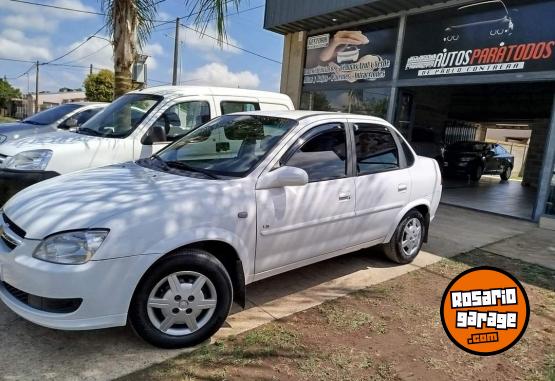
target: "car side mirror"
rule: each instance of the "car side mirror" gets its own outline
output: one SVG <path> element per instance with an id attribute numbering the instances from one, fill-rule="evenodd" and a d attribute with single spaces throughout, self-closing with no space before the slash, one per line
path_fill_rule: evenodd
<path id="1" fill-rule="evenodd" d="M 308 184 L 308 176 L 307 172 L 299 168 L 287 166 L 284 166 L 267 173 L 259 179 L 256 188 L 258 190 L 282 188 L 288 186 L 303 186 Z"/>
<path id="2" fill-rule="evenodd" d="M 167 138 L 165 128 L 162 124 L 155 124 L 150 127 L 148 131 L 141 141 L 143 145 L 152 145 L 155 143 L 167 142 Z"/>
<path id="3" fill-rule="evenodd" d="M 492 151 L 487 151 L 486 153 L 486 157 L 490 158 L 495 156 L 495 153 Z"/>
<path id="4" fill-rule="evenodd" d="M 78 120 L 74 118 L 70 118 L 64 123 L 63 123 L 61 127 L 64 128 L 68 129 L 75 128 L 79 126 L 79 124 Z"/>

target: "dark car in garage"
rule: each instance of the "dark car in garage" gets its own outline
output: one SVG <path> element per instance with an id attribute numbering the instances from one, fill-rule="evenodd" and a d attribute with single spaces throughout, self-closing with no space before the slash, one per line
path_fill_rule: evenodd
<path id="1" fill-rule="evenodd" d="M 504 148 L 500 145 L 495 143 L 464 141 L 460 141 L 450 145 L 446 148 L 444 158 L 444 173 L 447 175 L 469 176 L 473 181 L 479 181 L 483 174 L 494 175 L 500 175 L 502 180 L 508 180 L 511 176 L 514 165 L 514 157 Z"/>

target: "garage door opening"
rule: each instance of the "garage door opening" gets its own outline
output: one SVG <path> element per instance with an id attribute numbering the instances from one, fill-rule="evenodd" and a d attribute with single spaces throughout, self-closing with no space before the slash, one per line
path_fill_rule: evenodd
<path id="1" fill-rule="evenodd" d="M 532 219 L 544 156 L 545 143 L 548 134 L 555 83 L 521 83 L 512 84 L 418 87 L 400 89 L 397 105 L 396 125 L 409 140 L 419 155 L 435 158 L 439 163 L 444 173 L 444 186 L 443 203 L 524 219 Z"/>

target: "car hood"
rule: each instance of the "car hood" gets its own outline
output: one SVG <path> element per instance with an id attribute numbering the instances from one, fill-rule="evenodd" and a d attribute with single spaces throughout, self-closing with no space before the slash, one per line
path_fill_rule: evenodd
<path id="1" fill-rule="evenodd" d="M 3 135 L 7 137 L 6 141 L 4 143 L 17 139 L 21 139 L 30 135 L 41 134 L 56 131 L 56 128 L 51 125 L 33 125 L 19 122 L 10 123 L 0 124 L 0 135 Z"/>
<path id="2" fill-rule="evenodd" d="M 107 227 L 102 224 L 114 216 L 123 218 L 127 213 L 153 215 L 159 214 L 194 197 L 197 198 L 208 190 L 207 183 L 211 187 L 225 187 L 225 181 L 198 179 L 152 170 L 131 162 L 78 172 L 54 178 L 34 185 L 20 192 L 8 201 L 4 207 L 4 212 L 17 226 L 26 231 L 26 239 L 40 239 L 57 232 L 78 229 Z"/>
<path id="3" fill-rule="evenodd" d="M 62 149 L 70 145 L 77 147 L 75 143 L 82 143 L 82 147 L 98 144 L 102 138 L 65 131 L 60 131 L 48 126 L 48 132 L 36 134 L 31 131 L 27 134 L 31 136 L 28 136 L 10 141 L 9 137 L 5 143 L 0 145 L 0 154 L 8 156 L 12 156 L 20 152 L 25 151 L 39 149 L 49 149 L 55 152 L 58 149 Z M 0 129 L 0 134 L 5 135 L 2 129 Z"/>

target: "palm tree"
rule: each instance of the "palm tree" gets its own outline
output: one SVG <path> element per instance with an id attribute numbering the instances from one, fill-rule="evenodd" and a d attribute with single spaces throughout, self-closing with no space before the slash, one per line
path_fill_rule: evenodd
<path id="1" fill-rule="evenodd" d="M 131 71 L 138 52 L 148 40 L 153 29 L 157 13 L 157 5 L 164 0 L 101 0 L 102 9 L 106 12 L 106 23 L 109 32 L 113 37 L 113 46 L 115 81 L 114 97 L 119 97 L 132 89 L 132 78 Z M 184 0 L 184 6 L 194 18 L 194 22 L 203 33 L 210 22 L 215 22 L 218 35 L 218 40 L 221 46 L 226 37 L 226 30 L 225 23 L 230 3 L 234 8 L 238 9 L 241 0 Z"/>

